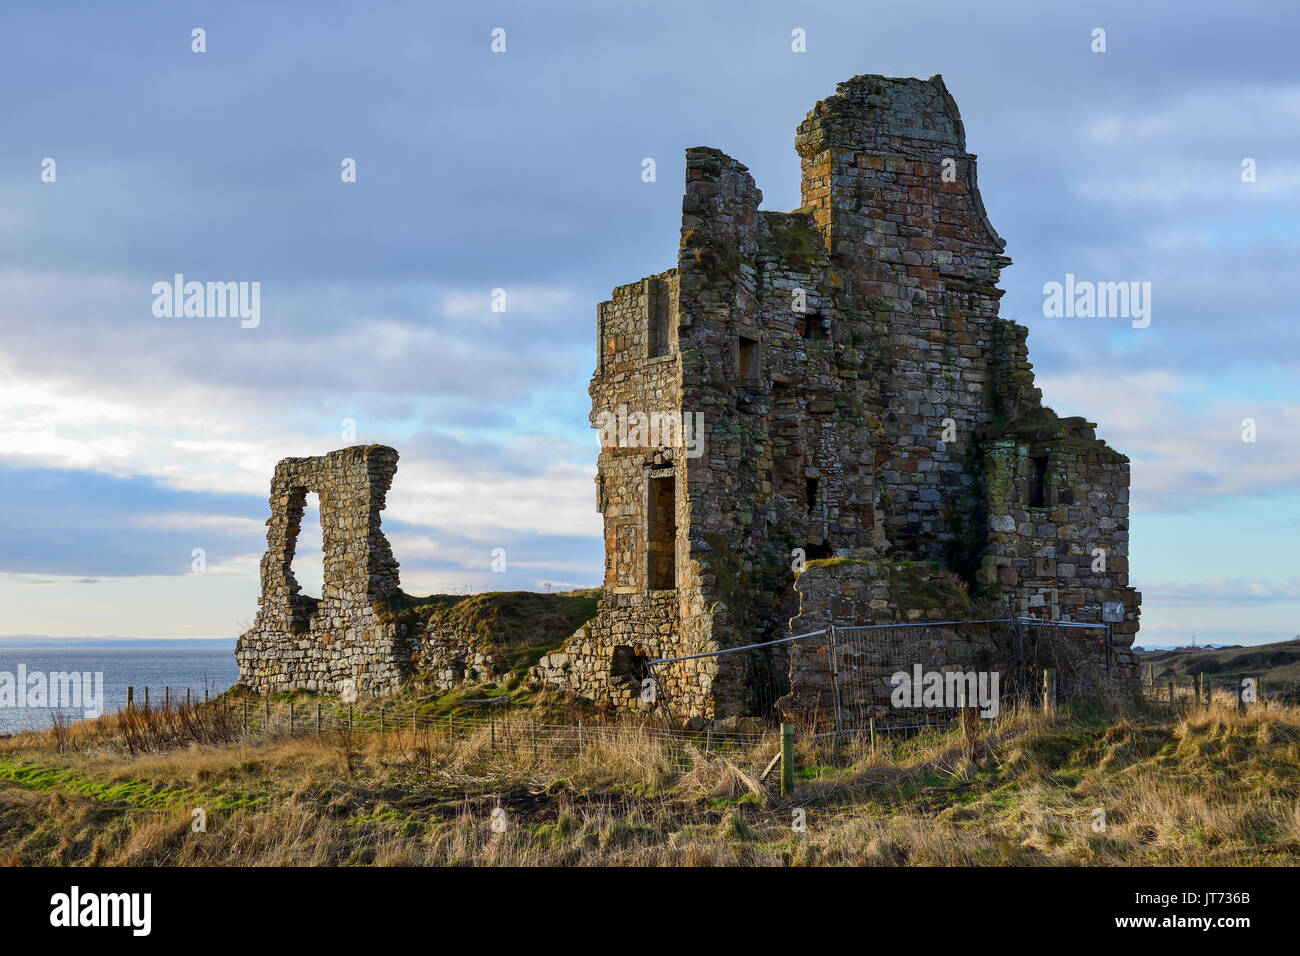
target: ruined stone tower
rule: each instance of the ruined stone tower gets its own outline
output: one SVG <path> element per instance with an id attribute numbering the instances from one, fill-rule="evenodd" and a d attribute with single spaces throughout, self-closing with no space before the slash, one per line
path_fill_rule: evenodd
<path id="1" fill-rule="evenodd" d="M 592 422 L 602 433 L 595 501 L 605 523 L 605 589 L 597 617 L 533 670 L 534 680 L 599 700 L 635 706 L 647 659 L 689 656 L 785 636 L 794 625 L 900 621 L 937 616 L 890 583 L 890 570 L 921 561 L 1002 613 L 1110 623 L 1121 670 L 1138 625 L 1140 595 L 1128 586 L 1128 460 L 1095 438 L 1093 424 L 1044 410 L 1027 357 L 1025 328 L 998 316 L 1004 245 L 985 214 L 958 110 L 942 81 L 862 76 L 845 81 L 797 129 L 804 208 L 786 213 L 759 210 L 761 196 L 745 166 L 713 148 L 689 149 L 677 268 L 618 288 L 598 307 Z M 719 717 L 746 713 L 754 660 L 740 654 L 681 662 L 656 673 L 664 691 L 683 712 Z M 664 435 L 667 424 L 684 418 L 701 434 Z"/>
<path id="2" fill-rule="evenodd" d="M 403 626 L 381 615 L 386 600 L 398 592 L 398 565 L 380 528 L 380 515 L 397 466 L 398 452 L 385 445 L 347 447 L 318 457 L 283 459 L 277 466 L 271 484 L 266 554 L 262 557 L 260 606 L 253 627 L 239 638 L 236 651 L 241 683 L 262 692 L 301 689 L 335 692 L 350 689 L 360 694 L 380 696 L 396 691 L 409 669 L 409 655 L 403 644 Z M 323 591 L 319 600 L 302 595 L 291 567 L 308 492 L 319 496 L 324 566 Z"/>

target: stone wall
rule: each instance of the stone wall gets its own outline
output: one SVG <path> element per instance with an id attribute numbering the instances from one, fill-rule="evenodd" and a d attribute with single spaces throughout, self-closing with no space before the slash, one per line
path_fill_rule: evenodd
<path id="1" fill-rule="evenodd" d="M 1136 673 L 1127 663 L 1127 650 L 1116 646 L 1108 662 L 1104 630 L 1018 625 L 997 617 L 1007 609 L 970 596 L 967 585 L 954 574 L 926 562 L 895 564 L 874 559 L 813 563 L 799 578 L 800 613 L 789 623 L 792 634 L 806 634 L 836 628 L 835 636 L 816 636 L 789 645 L 790 692 L 777 703 L 782 717 L 823 729 L 834 726 L 837 699 L 844 725 L 861 727 L 867 719 L 908 718 L 892 701 L 892 675 L 919 667 L 925 672 L 997 673 L 1000 694 L 1036 700 L 1045 667 L 1056 670 L 1059 700 L 1093 699 L 1104 685 L 1122 693 L 1135 687 Z M 830 656 L 833 642 L 837 682 L 832 680 Z M 870 629 L 851 630 L 867 621 Z"/>
<path id="2" fill-rule="evenodd" d="M 795 585 L 800 599 L 799 614 L 789 623 L 793 635 L 865 624 L 905 624 L 914 626 L 840 635 L 836 644 L 836 670 L 839 677 L 839 705 L 846 719 L 891 716 L 891 675 L 919 664 L 927 671 L 966 670 L 992 671 L 1005 667 L 1012 648 L 1009 628 L 984 624 L 938 623 L 987 620 L 991 609 L 970 599 L 964 584 L 952 573 L 925 563 L 890 564 L 876 559 L 810 564 Z M 829 659 L 829 639 L 819 637 L 790 645 L 790 693 L 777 704 L 784 717 L 817 726 L 834 726 L 835 695 Z"/>
<path id="3" fill-rule="evenodd" d="M 1000 589 L 1008 606 L 1019 614 L 1050 620 L 1109 624 L 1119 676 L 1128 680 L 1135 665 L 1130 649 L 1138 628 L 1140 594 L 1128 585 L 1128 525 L 1129 475 L 1128 460 L 1095 438 L 1095 425 L 1078 418 L 1056 419 L 1040 413 L 991 429 L 984 443 L 989 541 L 978 576 L 980 583 Z"/>
<path id="4" fill-rule="evenodd" d="M 348 683 L 360 694 L 381 695 L 396 691 L 410 663 L 404 626 L 382 620 L 385 601 L 399 592 L 398 565 L 380 528 L 380 515 L 397 466 L 398 453 L 388 446 L 352 446 L 317 457 L 280 460 L 272 477 L 266 551 L 261 563 L 261 594 L 254 626 L 239 638 L 236 651 L 241 683 L 262 693 L 300 689 L 340 692 Z M 323 592 L 318 600 L 303 595 L 291 569 L 307 494 L 319 495 L 324 565 Z"/>
<path id="5" fill-rule="evenodd" d="M 476 634 L 464 628 L 441 621 L 433 621 L 425 630 L 414 660 L 414 672 L 422 678 L 418 681 L 420 690 L 444 693 L 455 690 L 462 685 L 482 682 L 499 677 L 500 667 L 492 651 L 484 647 Z"/>
<path id="6" fill-rule="evenodd" d="M 744 165 L 713 148 L 688 149 L 677 268 L 616 289 L 598 309 L 599 361 L 591 386 L 594 417 L 616 408 L 701 414 L 706 442 L 698 458 L 669 447 L 607 448 L 600 453 L 597 503 L 606 527 L 606 595 L 595 621 L 532 673 L 533 681 L 621 705 L 636 704 L 615 658 L 680 657 L 779 638 L 800 609 L 794 580 L 801 560 L 834 557 L 876 562 L 878 606 L 855 606 L 859 625 L 929 611 L 891 601 L 884 566 L 932 561 L 1002 612 L 1114 619 L 1118 640 L 1131 644 L 1141 596 L 1127 587 L 1127 460 L 1084 431 L 1058 430 L 1040 439 L 1019 426 L 1055 416 L 1043 408 L 1028 358 L 1025 328 L 998 317 L 1000 271 L 1011 263 L 984 210 L 958 110 L 942 81 L 859 76 L 816 105 L 797 132 L 804 208 L 786 213 L 759 210 L 762 197 Z M 686 711 L 714 719 L 746 710 L 749 667 L 735 655 L 669 667 L 664 687 Z M 1030 469 L 1044 462 L 1056 498 L 1050 507 L 1030 502 Z M 1106 573 L 1081 575 L 1078 559 L 1094 545 L 1109 550 Z M 1049 552 L 1060 553 L 1051 574 L 1025 573 Z M 671 528 L 662 521 L 666 488 L 676 497 Z"/>
<path id="7" fill-rule="evenodd" d="M 422 599 L 407 599 L 401 618 L 413 621 L 418 640 L 412 651 L 410 683 L 415 691 L 443 693 L 459 689 L 464 685 L 493 684 L 498 690 L 512 688 L 523 671 L 578 625 L 590 619 L 597 603 L 593 591 L 540 594 L 536 592 L 488 592 L 457 598 L 444 594 Z M 484 688 L 489 695 L 497 692 Z"/>

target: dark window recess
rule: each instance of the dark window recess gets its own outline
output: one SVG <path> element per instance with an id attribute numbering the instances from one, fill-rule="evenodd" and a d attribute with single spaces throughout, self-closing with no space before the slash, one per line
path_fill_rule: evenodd
<path id="1" fill-rule="evenodd" d="M 738 377 L 745 381 L 754 381 L 758 379 L 760 374 L 760 347 L 758 341 L 741 336 L 738 341 Z"/>
<path id="2" fill-rule="evenodd" d="M 803 315 L 799 321 L 799 330 L 802 337 L 807 340 L 825 340 L 827 336 L 820 316 L 816 314 Z"/>
<path id="3" fill-rule="evenodd" d="M 648 588 L 652 590 L 670 590 L 676 587 L 675 563 L 676 553 L 675 480 L 673 476 L 650 478 L 647 498 L 648 532 L 647 538 Z"/>
<path id="4" fill-rule="evenodd" d="M 827 559 L 833 557 L 833 550 L 829 543 L 813 544 L 809 543 L 804 546 L 805 556 L 805 560 L 810 561 L 814 560 Z"/>
<path id="5" fill-rule="evenodd" d="M 658 357 L 668 355 L 673 351 L 672 332 L 672 304 L 668 295 L 664 294 L 657 280 L 647 280 L 646 292 L 647 326 L 647 357 Z"/>
<path id="6" fill-rule="evenodd" d="M 631 681 L 639 685 L 644 679 L 650 676 L 649 657 L 641 648 L 635 648 L 629 645 L 618 645 L 612 651 L 610 670 L 611 679 L 617 681 Z"/>
<path id="7" fill-rule="evenodd" d="M 1047 457 L 1031 457 L 1029 462 L 1028 507 L 1047 507 L 1046 492 L 1048 461 Z"/>
<path id="8" fill-rule="evenodd" d="M 818 502 L 819 484 L 819 480 L 815 478 L 806 478 L 805 482 L 806 488 L 807 511 L 810 515 L 815 512 Z"/>

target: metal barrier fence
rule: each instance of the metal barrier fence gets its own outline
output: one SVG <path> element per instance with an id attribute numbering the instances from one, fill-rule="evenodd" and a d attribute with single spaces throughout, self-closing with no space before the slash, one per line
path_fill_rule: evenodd
<path id="1" fill-rule="evenodd" d="M 1046 620 L 1024 617 L 836 626 L 766 642 L 684 656 L 650 660 L 648 678 L 643 685 L 643 700 L 661 710 L 670 724 L 681 725 L 690 708 L 687 702 L 673 699 L 666 676 L 669 668 L 728 657 L 726 678 L 744 687 L 739 709 L 744 716 L 770 724 L 785 718 L 795 703 L 793 694 L 814 692 L 816 701 L 801 700 L 800 707 L 818 711 L 822 717 L 812 719 L 840 731 L 856 731 L 892 723 L 950 723 L 957 715 L 956 707 L 939 708 L 939 712 L 889 708 L 896 674 L 927 666 L 927 655 L 934 670 L 951 670 L 953 666 L 939 651 L 926 651 L 924 631 L 942 631 L 933 642 L 944 645 L 953 638 L 977 641 L 1000 651 L 986 665 L 999 675 L 999 705 L 1020 699 L 1041 703 L 1044 670 L 1060 674 L 1062 687 L 1074 687 L 1076 675 L 1084 672 L 1084 662 L 1104 654 L 1107 673 L 1111 671 L 1113 656 L 1110 625 Z M 738 663 L 732 655 L 744 655 Z"/>
<path id="2" fill-rule="evenodd" d="M 778 702 L 789 692 L 788 647 L 794 643 L 827 635 L 824 629 L 775 640 L 680 657 L 651 659 L 647 664 L 648 676 L 643 683 L 642 700 L 661 713 L 674 726 L 685 723 L 685 713 L 681 702 L 675 702 L 665 690 L 670 685 L 663 677 L 669 666 L 744 654 L 733 669 L 743 668 L 744 704 L 745 715 L 769 723 L 777 723 L 779 718 Z"/>
<path id="3" fill-rule="evenodd" d="M 900 708 L 882 712 L 882 701 L 890 701 L 896 688 L 895 677 L 900 671 L 911 675 L 915 667 L 926 663 L 918 653 L 917 634 L 923 630 L 960 628 L 992 643 L 991 625 L 1008 624 L 1008 620 L 969 620 L 828 627 L 829 664 L 837 717 L 836 730 L 863 730 L 874 720 L 877 724 L 950 723 L 958 717 L 956 707 L 931 708 L 924 710 Z M 999 692 L 999 702 L 1007 695 Z"/>

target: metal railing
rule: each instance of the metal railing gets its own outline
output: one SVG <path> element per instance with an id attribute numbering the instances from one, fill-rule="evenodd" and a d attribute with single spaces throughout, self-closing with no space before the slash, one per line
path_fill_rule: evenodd
<path id="1" fill-rule="evenodd" d="M 743 687 L 743 714 L 772 724 L 783 718 L 795 704 L 791 694 L 824 693 L 827 699 L 805 700 L 800 703 L 820 712 L 813 722 L 825 721 L 838 732 L 864 729 L 869 723 L 916 722 L 909 708 L 899 715 L 881 702 L 890 700 L 894 675 L 925 663 L 924 654 L 917 651 L 917 630 L 977 629 L 977 637 L 991 646 L 1004 648 L 1003 659 L 990 663 L 1005 670 L 1007 679 L 999 700 L 1036 699 L 1041 693 L 1043 669 L 1060 669 L 1063 675 L 1074 673 L 1091 654 L 1079 639 L 1064 640 L 1062 632 L 1096 631 L 1104 650 L 1107 675 L 1111 673 L 1113 657 L 1110 625 L 1015 616 L 1005 618 L 901 622 L 828 627 L 769 641 L 648 661 L 648 676 L 642 683 L 642 701 L 663 713 L 670 724 L 680 725 L 692 707 L 689 701 L 675 700 L 669 690 L 668 669 L 692 662 L 748 654 L 752 658 L 746 667 L 732 667 L 727 679 Z M 934 660 L 933 670 L 952 669 L 952 662 Z M 811 658 L 824 659 L 824 665 L 809 667 Z M 1044 639 L 1036 629 L 1048 629 L 1052 633 Z"/>

